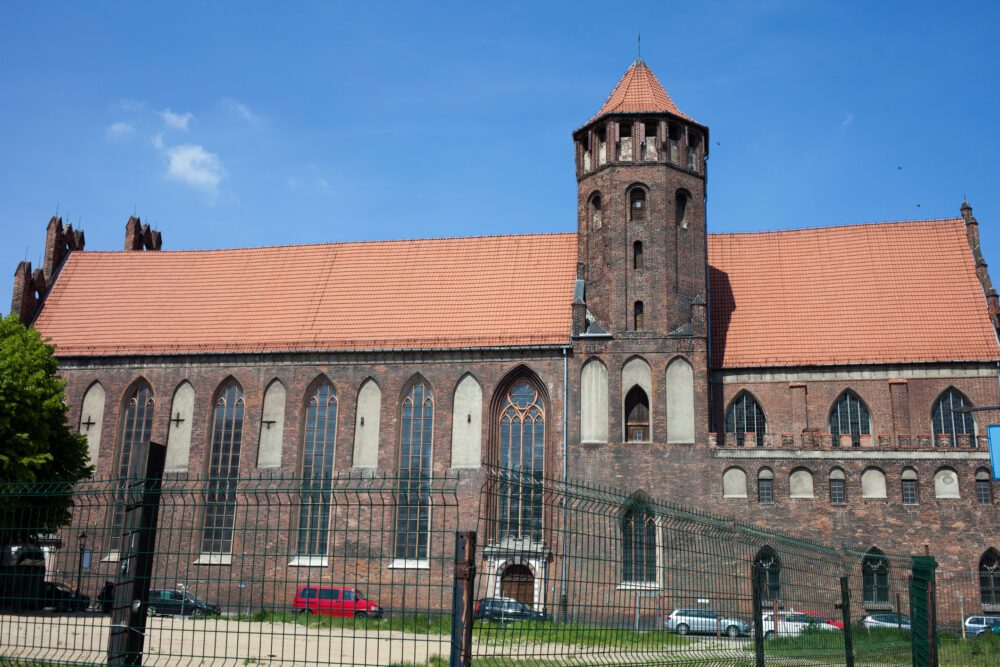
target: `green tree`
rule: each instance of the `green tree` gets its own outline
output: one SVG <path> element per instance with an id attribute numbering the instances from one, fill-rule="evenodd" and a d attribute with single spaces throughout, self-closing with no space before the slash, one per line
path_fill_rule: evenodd
<path id="1" fill-rule="evenodd" d="M 14 315 L 0 320 L 0 543 L 12 544 L 42 533 L 53 532 L 58 526 L 69 524 L 73 485 L 91 474 L 86 439 L 71 430 L 67 420 L 67 406 L 65 402 L 65 381 L 57 375 L 57 366 L 52 347 L 45 344 L 37 330 L 23 326 Z"/>

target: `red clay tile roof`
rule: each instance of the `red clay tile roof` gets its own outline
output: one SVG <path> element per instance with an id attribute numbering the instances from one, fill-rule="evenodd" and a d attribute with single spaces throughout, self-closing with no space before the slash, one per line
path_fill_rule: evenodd
<path id="1" fill-rule="evenodd" d="M 577 254 L 576 234 L 556 234 L 315 245 L 207 251 L 73 252 L 69 256 L 37 320 L 37 328 L 55 344 L 59 356 L 447 348 L 568 344 Z M 708 235 L 713 368 L 997 360 L 1000 356 L 961 218 L 757 233 Z"/>
<path id="2" fill-rule="evenodd" d="M 871 224 L 775 232 L 709 235 L 708 245 L 714 368 L 994 360 L 1000 358 L 1000 350 L 987 313 L 985 299 L 961 219 Z"/>
<path id="3" fill-rule="evenodd" d="M 576 234 L 557 234 L 331 244 L 206 251 L 71 252 L 35 324 L 42 334 L 51 338 L 59 356 L 74 356 L 176 353 L 448 348 L 564 344 L 569 340 L 577 251 Z"/>
<path id="4" fill-rule="evenodd" d="M 587 122 L 589 123 L 605 114 L 616 113 L 667 112 L 689 120 L 693 120 L 678 109 L 651 70 L 641 59 L 637 59 L 624 74 L 597 114 Z"/>

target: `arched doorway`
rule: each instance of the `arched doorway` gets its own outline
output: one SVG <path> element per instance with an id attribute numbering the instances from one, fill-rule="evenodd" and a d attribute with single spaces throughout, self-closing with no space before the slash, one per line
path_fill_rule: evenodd
<path id="1" fill-rule="evenodd" d="M 501 596 L 511 598 L 522 602 L 530 607 L 534 606 L 534 576 L 532 572 L 526 565 L 514 564 L 506 568 L 501 576 Z"/>

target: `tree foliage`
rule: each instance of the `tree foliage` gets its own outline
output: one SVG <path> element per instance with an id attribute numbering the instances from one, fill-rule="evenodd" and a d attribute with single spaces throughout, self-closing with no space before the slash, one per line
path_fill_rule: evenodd
<path id="1" fill-rule="evenodd" d="M 9 544 L 45 532 L 50 532 L 69 522 L 73 484 L 91 474 L 86 439 L 72 430 L 67 420 L 67 406 L 65 402 L 65 381 L 57 375 L 57 366 L 52 347 L 45 344 L 37 330 L 23 326 L 14 315 L 0 320 L 0 542 Z M 17 489 L 24 489 L 19 493 L 11 493 Z"/>

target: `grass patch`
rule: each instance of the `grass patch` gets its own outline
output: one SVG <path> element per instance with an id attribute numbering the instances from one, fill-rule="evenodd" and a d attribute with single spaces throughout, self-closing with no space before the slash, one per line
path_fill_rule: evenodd
<path id="1" fill-rule="evenodd" d="M 806 629 L 801 635 L 794 637 L 778 637 L 765 642 L 765 654 L 771 656 L 824 660 L 828 658 L 843 660 L 845 656 L 845 633 L 816 629 Z M 855 660 L 859 662 L 880 662 L 909 664 L 911 653 L 910 639 L 908 634 L 893 629 L 868 629 L 861 626 L 855 626 L 851 629 Z M 754 651 L 754 646 L 750 645 L 747 650 Z"/>
<path id="2" fill-rule="evenodd" d="M 991 633 L 987 633 L 979 637 L 962 639 L 960 635 L 954 635 L 948 634 L 939 636 L 939 663 L 944 667 L 982 667 L 1000 664 L 1000 636 Z"/>

